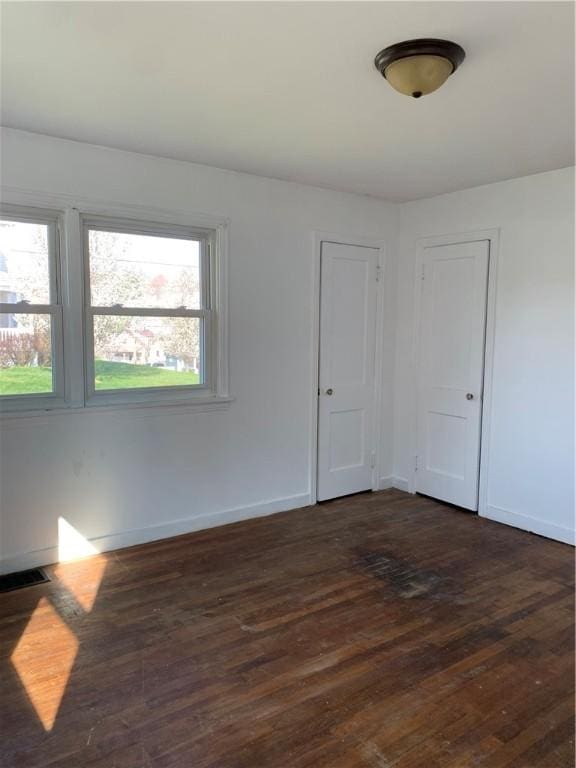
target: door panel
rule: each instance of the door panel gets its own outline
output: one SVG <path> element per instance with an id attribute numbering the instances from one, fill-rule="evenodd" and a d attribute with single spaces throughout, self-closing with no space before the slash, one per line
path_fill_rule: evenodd
<path id="1" fill-rule="evenodd" d="M 319 366 L 318 453 L 318 500 L 324 500 L 373 488 L 373 435 L 376 287 L 377 249 L 324 242 L 322 246 L 321 259 L 320 351 Z"/>
<path id="2" fill-rule="evenodd" d="M 329 471 L 333 471 L 362 466 L 364 462 L 365 431 L 364 418 L 364 411 L 360 409 L 344 411 L 333 411 L 330 415 L 330 454 Z"/>
<path id="3" fill-rule="evenodd" d="M 422 278 L 418 407 L 418 448 L 416 490 L 439 499 L 473 510 L 478 509 L 478 491 L 485 333 L 489 246 L 488 240 L 425 248 L 424 252 Z"/>

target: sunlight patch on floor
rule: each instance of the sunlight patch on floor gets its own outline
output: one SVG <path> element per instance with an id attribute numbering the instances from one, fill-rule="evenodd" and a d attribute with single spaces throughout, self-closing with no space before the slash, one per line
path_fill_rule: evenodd
<path id="1" fill-rule="evenodd" d="M 74 563 L 64 563 L 57 565 L 54 569 L 53 574 L 66 588 L 74 597 L 87 614 L 92 610 L 106 569 L 107 559 L 104 555 L 92 557 L 88 560 L 84 560 Z"/>
<path id="2" fill-rule="evenodd" d="M 36 607 L 11 657 L 11 661 L 25 691 L 46 732 L 52 730 L 71 675 L 79 647 L 79 642 L 74 632 L 60 616 L 56 609 L 47 598 L 42 597 Z M 53 574 L 75 599 L 85 613 L 89 613 L 93 608 L 106 568 L 107 557 L 99 555 L 98 550 L 75 528 L 61 516 L 58 521 L 58 551 L 60 564 L 54 567 Z M 79 562 L 65 562 L 74 560 Z"/>
<path id="3" fill-rule="evenodd" d="M 79 643 L 76 637 L 46 598 L 41 598 L 11 657 L 11 661 L 30 700 L 45 730 L 50 731 L 54 724 L 72 669 L 78 651 Z"/>

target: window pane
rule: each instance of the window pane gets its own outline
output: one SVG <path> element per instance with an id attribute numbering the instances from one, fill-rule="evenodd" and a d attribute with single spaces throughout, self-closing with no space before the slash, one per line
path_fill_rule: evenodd
<path id="1" fill-rule="evenodd" d="M 44 314 L 0 314 L 0 395 L 21 395 L 47 393 L 53 392 L 52 361 L 51 316 Z"/>
<path id="2" fill-rule="evenodd" d="M 107 390 L 198 385 L 202 383 L 201 356 L 202 334 L 202 322 L 201 318 L 147 317 L 135 317 L 94 315 L 95 390 Z"/>
<path id="3" fill-rule="evenodd" d="M 201 309 L 200 278 L 200 241 L 108 231 L 89 230 L 89 245 L 91 300 L 93 306 L 108 306 L 120 304 L 126 307 L 173 308 L 184 306 L 191 309 Z"/>
<path id="4" fill-rule="evenodd" d="M 0 303 L 14 303 L 24 300 L 41 305 L 50 303 L 49 261 L 48 248 L 48 225 L 8 220 L 0 220 Z"/>

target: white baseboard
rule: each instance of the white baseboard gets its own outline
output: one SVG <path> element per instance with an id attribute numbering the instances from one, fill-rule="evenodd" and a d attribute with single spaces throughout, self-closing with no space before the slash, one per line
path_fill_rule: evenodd
<path id="1" fill-rule="evenodd" d="M 399 477 L 400 476 L 395 476 L 391 478 L 392 482 L 392 487 L 402 491 L 409 492 L 409 482 L 407 478 Z"/>
<path id="2" fill-rule="evenodd" d="M 390 475 L 391 476 L 385 476 L 380 478 L 378 484 L 378 490 L 384 490 L 392 488 L 408 492 L 409 490 L 409 483 L 407 479 Z"/>
<path id="3" fill-rule="evenodd" d="M 254 518 L 310 505 L 311 501 L 309 493 L 271 500 L 255 505 L 250 505 L 229 509 L 149 527 L 124 531 L 109 535 L 89 539 L 90 543 L 99 553 L 136 545 Z M 54 546 L 38 550 L 10 555 L 0 560 L 0 573 L 9 573 L 54 563 L 59 561 L 58 547 Z"/>
<path id="4" fill-rule="evenodd" d="M 378 490 L 384 490 L 388 489 L 393 488 L 404 491 L 409 492 L 409 483 L 407 479 L 390 475 L 391 476 L 380 477 L 378 484 Z"/>
<path id="5" fill-rule="evenodd" d="M 566 527 L 557 525 L 544 520 L 519 513 L 488 505 L 485 509 L 479 512 L 480 516 L 508 525 L 568 544 L 576 545 L 576 531 Z"/>

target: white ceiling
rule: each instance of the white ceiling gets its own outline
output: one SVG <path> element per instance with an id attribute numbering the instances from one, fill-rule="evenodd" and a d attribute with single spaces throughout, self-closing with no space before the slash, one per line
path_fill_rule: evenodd
<path id="1" fill-rule="evenodd" d="M 2 7 L 2 104 L 4 125 L 77 140 L 397 200 L 412 199 L 570 165 L 574 162 L 574 5 L 569 2 L 230 2 L 71 2 L 3 2 Z M 441 90 L 419 101 L 394 92 L 373 67 L 374 54 L 390 43 L 421 36 L 451 38 L 466 48 L 467 60 Z"/>

